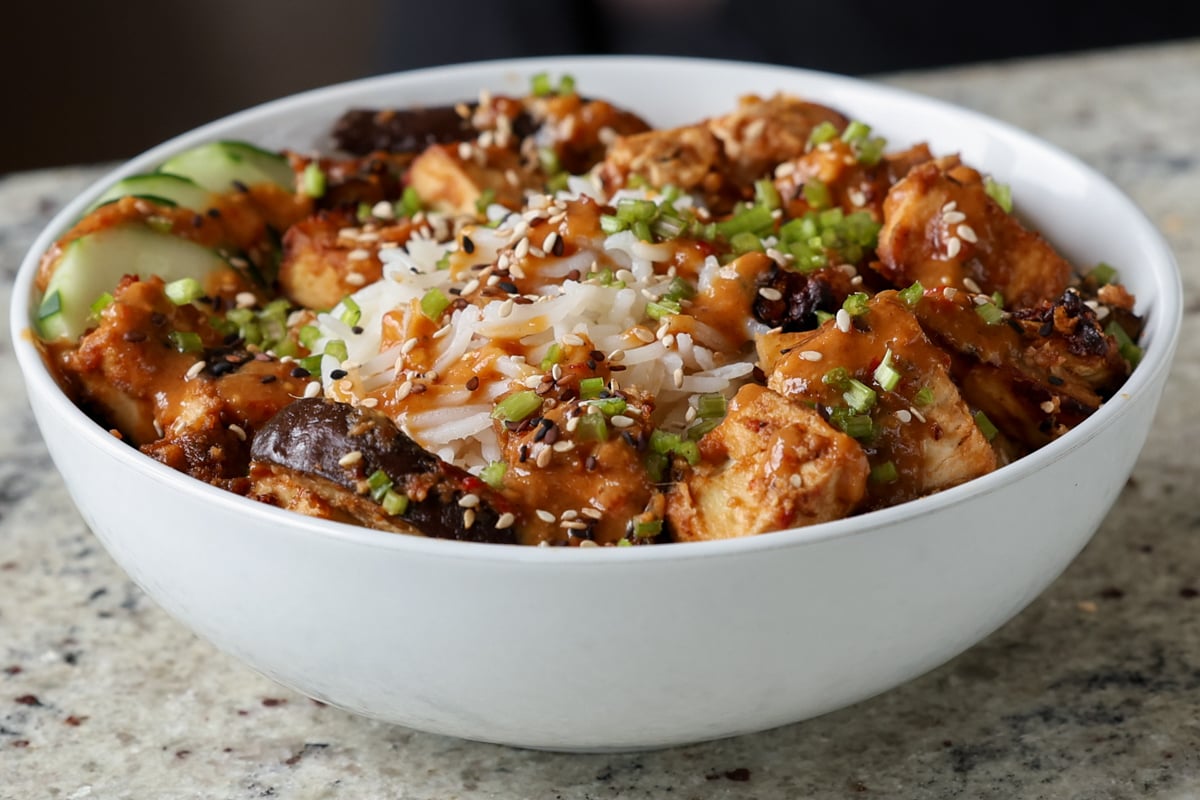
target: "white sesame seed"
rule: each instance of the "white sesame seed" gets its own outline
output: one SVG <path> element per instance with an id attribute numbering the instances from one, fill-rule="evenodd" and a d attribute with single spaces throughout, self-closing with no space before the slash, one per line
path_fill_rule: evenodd
<path id="1" fill-rule="evenodd" d="M 598 520 L 603 518 L 603 512 L 598 509 L 587 507 L 580 510 L 583 515 L 592 519 Z"/>
<path id="2" fill-rule="evenodd" d="M 976 243 L 978 239 L 977 235 L 973 229 L 969 225 L 963 224 L 957 227 L 956 232 L 959 237 L 963 240 L 970 243 Z"/>
<path id="3" fill-rule="evenodd" d="M 561 520 L 567 521 L 576 519 L 579 515 L 577 511 L 573 509 L 569 509 L 562 512 L 560 516 Z"/>
<path id="4" fill-rule="evenodd" d="M 631 331 L 634 337 L 645 343 L 650 343 L 656 340 L 655 335 L 643 327 L 639 326 L 635 326 Z"/>
<path id="5" fill-rule="evenodd" d="M 958 291 L 955 287 L 949 287 L 944 290 L 944 297 L 948 300 L 953 300 L 956 295 L 957 295 Z"/>
<path id="6" fill-rule="evenodd" d="M 561 365 L 556 363 L 551 366 L 551 374 L 552 378 L 556 381 L 561 380 L 563 373 Z"/>
<path id="7" fill-rule="evenodd" d="M 514 298 L 509 298 L 502 302 L 499 307 L 497 313 L 500 318 L 506 318 L 511 315 L 515 304 Z"/>
<path id="8" fill-rule="evenodd" d="M 697 409 L 693 406 L 689 406 L 685 413 L 685 422 L 690 423 L 696 418 L 697 414 Z"/>
<path id="9" fill-rule="evenodd" d="M 473 508 L 469 508 L 464 511 L 463 518 L 463 525 L 464 529 L 470 529 L 473 525 L 476 519 L 476 513 Z"/>
<path id="10" fill-rule="evenodd" d="M 472 150 L 471 145 L 467 142 L 460 142 L 457 149 L 459 158 L 464 161 L 471 159 Z"/>
<path id="11" fill-rule="evenodd" d="M 349 285 L 356 286 L 363 286 L 366 282 L 366 277 L 360 273 L 356 272 L 348 272 L 344 277 L 344 282 Z"/>
<path id="12" fill-rule="evenodd" d="M 472 279 L 462 288 L 461 295 L 465 296 L 471 294 L 479 289 L 480 283 L 477 279 Z"/>
<path id="13" fill-rule="evenodd" d="M 404 400 L 410 394 L 413 387 L 413 383 L 412 380 L 405 380 L 399 387 L 396 392 L 395 398 L 397 402 Z"/>
<path id="14" fill-rule="evenodd" d="M 354 450 L 347 453 L 340 458 L 338 462 L 339 466 L 346 467 L 350 467 L 358 463 L 362 460 L 363 456 L 362 452 L 358 450 Z"/>
<path id="15" fill-rule="evenodd" d="M 548 523 L 552 523 L 556 521 L 555 516 L 550 512 L 543 509 L 537 509 L 535 513 L 538 518 L 543 521 Z"/>
<path id="16" fill-rule="evenodd" d="M 823 359 L 823 355 L 820 351 L 807 350 L 798 352 L 799 357 L 807 361 L 814 362 L 818 362 Z"/>
<path id="17" fill-rule="evenodd" d="M 360 232 L 357 227 L 346 227 L 339 229 L 337 236 L 340 238 L 352 238 L 356 239 Z"/>
<path id="18" fill-rule="evenodd" d="M 850 189 L 847 193 L 847 195 L 853 205 L 860 208 L 866 204 L 866 199 L 865 195 L 862 191 L 855 189 Z"/>
<path id="19" fill-rule="evenodd" d="M 562 342 L 565 344 L 575 346 L 582 346 L 586 343 L 582 338 L 574 334 L 568 333 L 562 337 Z"/>
<path id="20" fill-rule="evenodd" d="M 249 267 L 249 262 L 244 258 L 235 256 L 228 259 L 231 266 L 240 269 L 245 269 Z"/>
<path id="21" fill-rule="evenodd" d="M 790 485 L 794 488 L 800 489 L 803 485 L 803 481 L 802 477 L 798 474 L 793 473 L 790 477 L 789 480 Z"/>
<path id="22" fill-rule="evenodd" d="M 436 382 L 440 376 L 436 370 L 430 370 L 425 373 L 423 377 L 428 381 L 432 382 Z"/>
<path id="23" fill-rule="evenodd" d="M 624 360 L 625 356 L 625 351 L 620 349 L 615 349 L 607 357 L 610 363 L 618 363 Z"/>
<path id="24" fill-rule="evenodd" d="M 362 248 L 355 248 L 347 253 L 347 259 L 351 261 L 359 261 L 368 259 L 371 253 L 367 250 Z"/>
<path id="25" fill-rule="evenodd" d="M 578 544 L 579 548 L 594 548 L 601 546 L 596 542 L 589 539 L 585 539 Z M 586 524 L 584 527 L 586 528 Z"/>
<path id="26" fill-rule="evenodd" d="M 536 258 L 544 258 L 546 255 L 545 251 L 538 247 L 531 246 L 528 253 Z"/>
<path id="27" fill-rule="evenodd" d="M 1040 404 L 1040 407 L 1043 412 L 1049 414 L 1054 412 L 1055 408 L 1055 404 L 1052 400 L 1048 400 Z"/>
<path id="28" fill-rule="evenodd" d="M 774 174 L 776 178 L 784 178 L 794 173 L 797 168 L 795 162 L 783 162 L 776 167 Z"/>
<path id="29" fill-rule="evenodd" d="M 618 414 L 611 417 L 610 421 L 613 426 L 621 429 L 630 427 L 635 424 L 635 420 L 625 415 Z"/>
<path id="30" fill-rule="evenodd" d="M 570 530 L 585 530 L 588 526 L 588 524 L 584 522 L 576 520 L 569 521 L 560 522 L 560 527 Z"/>
<path id="31" fill-rule="evenodd" d="M 558 440 L 551 446 L 554 452 L 563 453 L 568 452 L 575 448 L 575 443 L 570 440 Z"/>
<path id="32" fill-rule="evenodd" d="M 185 380 L 190 380 L 195 378 L 206 368 L 206 362 L 200 359 L 191 365 L 185 374 Z"/>
<path id="33" fill-rule="evenodd" d="M 546 446 L 539 452 L 535 460 L 536 467 L 545 468 L 550 463 L 552 456 L 552 447 Z"/>
<path id="34" fill-rule="evenodd" d="M 495 525 L 495 529 L 506 529 L 512 526 L 516 520 L 515 515 L 510 512 L 504 512 L 498 519 Z"/>
<path id="35" fill-rule="evenodd" d="M 1110 313 L 1110 309 L 1106 306 L 1099 306 L 1096 310 L 1096 314 L 1097 320 L 1102 320 L 1106 318 Z"/>
<path id="36" fill-rule="evenodd" d="M 244 291 L 236 294 L 235 301 L 239 308 L 250 308 L 256 305 L 257 299 L 253 293 L 248 291 Z"/>
<path id="37" fill-rule="evenodd" d="M 839 331 L 843 333 L 849 333 L 852 328 L 851 318 L 848 312 L 844 308 L 838 310 L 835 316 L 835 324 Z"/>
<path id="38" fill-rule="evenodd" d="M 912 414 L 908 411 L 904 409 L 900 409 L 895 414 L 896 418 L 902 423 L 907 423 L 911 422 L 912 418 Z"/>
<path id="39" fill-rule="evenodd" d="M 553 252 L 555 245 L 557 244 L 558 236 L 557 232 L 551 231 L 545 238 L 542 245 L 542 250 L 548 253 Z"/>
<path id="40" fill-rule="evenodd" d="M 244 428 L 235 423 L 230 423 L 227 427 L 236 437 L 242 441 L 246 441 L 247 437 L 247 434 Z"/>
<path id="41" fill-rule="evenodd" d="M 982 289 L 976 281 L 969 277 L 964 277 L 963 281 L 962 281 L 964 288 L 973 293 L 978 294 L 982 293 Z"/>
<path id="42" fill-rule="evenodd" d="M 942 217 L 943 221 L 948 225 L 950 225 L 962 222 L 966 219 L 966 215 L 959 211 L 949 211 L 951 212 L 944 213 Z"/>
<path id="43" fill-rule="evenodd" d="M 677 367 L 673 373 L 673 381 L 676 388 L 682 388 L 684 381 L 684 371 L 682 367 Z"/>
<path id="44" fill-rule="evenodd" d="M 373 231 L 369 231 L 361 234 L 356 238 L 359 243 L 372 243 L 377 242 L 380 238 L 380 233 Z"/>
<path id="45" fill-rule="evenodd" d="M 769 301 L 778 301 L 782 299 L 782 293 L 778 290 L 772 287 L 763 286 L 758 290 L 758 294 L 765 299 Z"/>
<path id="46" fill-rule="evenodd" d="M 161 438 L 164 434 L 164 430 L 160 422 L 156 418 L 153 421 L 153 427 L 157 435 Z"/>
<path id="47" fill-rule="evenodd" d="M 957 201 L 951 200 L 943 205 L 942 210 L 943 213 L 950 212 L 954 211 L 957 207 Z"/>
<path id="48" fill-rule="evenodd" d="M 972 299 L 973 303 L 977 306 L 982 306 L 987 304 L 992 301 L 989 296 L 981 294 L 973 295 Z"/>
<path id="49" fill-rule="evenodd" d="M 909 411 L 918 421 L 922 423 L 926 422 L 926 419 L 921 412 L 920 412 L 915 408 L 910 408 Z"/>
<path id="50" fill-rule="evenodd" d="M 322 392 L 322 387 L 320 381 L 310 381 L 305 387 L 303 395 L 305 398 L 310 399 L 315 397 Z"/>
<path id="51" fill-rule="evenodd" d="M 534 389 L 542 383 L 543 379 L 543 375 L 539 374 L 534 374 L 524 378 L 521 382 L 524 387 L 528 389 Z"/>
<path id="52" fill-rule="evenodd" d="M 668 333 L 663 336 L 661 340 L 664 347 L 668 348 L 672 348 L 675 344 L 675 338 L 674 334 Z"/>
<path id="53" fill-rule="evenodd" d="M 478 506 L 480 502 L 480 499 L 478 495 L 473 493 L 469 493 L 463 495 L 458 502 L 458 506 L 465 508 L 472 508 Z"/>
<path id="54" fill-rule="evenodd" d="M 417 337 L 410 337 L 402 344 L 401 353 L 404 355 L 411 353 L 418 343 Z"/>
<path id="55" fill-rule="evenodd" d="M 393 219 L 395 215 L 393 205 L 386 201 L 379 201 L 372 207 L 371 211 L 372 215 L 380 219 Z"/>
<path id="56" fill-rule="evenodd" d="M 956 237 L 951 237 L 947 240 L 946 247 L 947 256 L 953 258 L 957 256 L 961 249 L 961 240 Z"/>
<path id="57" fill-rule="evenodd" d="M 571 417 L 566 420 L 565 428 L 568 433 L 573 433 L 577 429 L 579 422 L 580 417 Z"/>

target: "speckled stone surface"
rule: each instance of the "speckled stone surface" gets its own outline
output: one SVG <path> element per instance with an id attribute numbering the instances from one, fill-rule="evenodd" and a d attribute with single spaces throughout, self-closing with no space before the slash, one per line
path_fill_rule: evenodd
<path id="1" fill-rule="evenodd" d="M 0 493 L 0 798 L 558 798 L 1129 798 L 1200 798 L 1200 426 L 1195 423 L 1200 368 L 1200 42 L 1167 46 L 891 77 L 889 81 L 1002 117 L 1077 154 L 1122 185 L 1169 237 L 1183 269 L 1187 311 L 1183 340 L 1158 420 L 1132 480 L 1092 543 L 1040 599 L 1000 631 L 947 665 L 885 695 L 816 720 L 756 735 L 666 751 L 628 755 L 567 755 L 522 751 L 428 735 L 357 718 L 280 689 L 194 637 L 145 598 L 107 557 L 75 511 L 34 429 L 8 339 L 7 311 L 13 273 L 22 254 L 53 211 L 100 173 L 98 169 L 63 169 L 0 178 L 0 297 L 6 320 L 0 342 Z"/>

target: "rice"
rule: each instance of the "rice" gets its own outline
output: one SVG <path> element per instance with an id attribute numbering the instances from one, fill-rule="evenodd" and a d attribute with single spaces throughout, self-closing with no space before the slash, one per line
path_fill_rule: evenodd
<path id="1" fill-rule="evenodd" d="M 413 440 L 441 457 L 475 473 L 502 454 L 491 416 L 495 401 L 508 392 L 537 386 L 545 373 L 541 365 L 554 346 L 585 346 L 606 356 L 621 350 L 620 366 L 611 374 L 623 389 L 635 389 L 654 399 L 653 424 L 669 430 L 685 431 L 696 395 L 718 393 L 730 398 L 753 371 L 753 352 L 735 352 L 725 335 L 694 317 L 676 329 L 674 317 L 649 318 L 646 307 L 669 291 L 675 275 L 676 244 L 643 242 L 628 230 L 605 236 L 572 234 L 568 221 L 547 231 L 545 221 L 561 214 L 567 219 L 602 192 L 593 180 L 574 176 L 556 197 L 531 195 L 523 214 L 491 206 L 486 215 L 496 226 L 468 226 L 461 232 L 471 238 L 470 255 L 462 251 L 461 237 L 440 242 L 429 236 L 415 237 L 403 246 L 379 251 L 384 277 L 316 319 L 320 334 L 312 352 L 322 352 L 336 341 L 343 341 L 348 359 L 323 358 L 322 369 L 325 394 L 358 403 L 370 392 Z M 407 325 L 430 322 L 409 319 L 427 293 L 436 288 L 449 300 L 460 294 L 466 302 L 440 319 L 446 329 L 412 342 L 383 344 L 384 319 L 390 314 Z M 705 291 L 723 268 L 709 255 L 695 271 L 696 287 Z M 543 244 L 553 248 L 556 238 L 570 236 L 571 252 L 563 257 L 538 256 Z M 486 288 L 523 278 L 525 294 L 518 297 Z M 622 198 L 661 200 L 641 191 L 625 189 L 606 201 L 612 205 Z M 348 398 L 331 370 L 345 369 L 354 388 Z M 471 391 L 449 379 L 449 375 L 476 376 Z M 527 275 L 526 253 L 536 258 L 536 275 Z M 692 197 L 676 198 L 676 207 L 693 206 Z M 541 225 L 538 235 L 529 235 L 531 225 Z M 449 232 L 453 225 L 431 226 Z"/>

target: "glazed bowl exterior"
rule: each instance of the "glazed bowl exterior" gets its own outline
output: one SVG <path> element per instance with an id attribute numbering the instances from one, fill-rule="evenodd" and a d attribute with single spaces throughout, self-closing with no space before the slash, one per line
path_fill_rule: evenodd
<path id="1" fill-rule="evenodd" d="M 948 660 L 1014 616 L 1060 573 L 1095 531 L 1124 484 L 1152 423 L 1177 338 L 1181 315 L 1179 273 L 1161 237 L 1135 206 L 1106 180 L 1068 155 L 1002 123 L 901 91 L 838 77 L 776 67 L 658 58 L 570 58 L 483 63 L 382 77 L 312 92 L 243 112 L 170 141 L 116 170 L 62 211 L 38 240 L 19 271 L 12 312 L 13 336 L 32 405 L 48 448 L 85 520 L 119 564 L 162 607 L 201 636 L 286 686 L 350 711 L 431 732 L 520 746 L 575 750 L 660 747 L 760 730 L 812 717 L 884 691 Z M 170 470 L 115 440 L 76 408 L 57 386 L 29 339 L 36 259 L 107 185 L 120 176 L 149 170 L 175 152 L 215 138 L 244 138 L 272 147 L 323 148 L 331 122 L 348 107 L 440 103 L 474 97 L 481 88 L 520 95 L 534 72 L 573 73 L 582 91 L 631 108 L 662 127 L 729 110 L 741 94 L 787 91 L 828 104 L 870 123 L 896 147 L 925 139 L 937 153 L 961 152 L 966 161 L 1010 184 L 1020 213 L 1077 264 L 1114 263 L 1148 317 L 1144 359 L 1118 396 L 1064 438 L 995 473 L 919 501 L 837 522 L 743 539 L 638 548 L 517 548 L 390 535 L 296 515 L 234 496 Z"/>

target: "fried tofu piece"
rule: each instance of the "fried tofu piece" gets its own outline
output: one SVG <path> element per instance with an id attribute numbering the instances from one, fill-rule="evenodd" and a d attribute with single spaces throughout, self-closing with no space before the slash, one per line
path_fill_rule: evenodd
<path id="1" fill-rule="evenodd" d="M 1074 289 L 1065 291 L 1057 300 L 1014 312 L 992 325 L 974 311 L 976 307 L 967 293 L 936 289 L 928 291 L 914 310 L 923 327 L 931 337 L 956 355 L 953 371 L 969 404 L 984 411 L 1000 431 L 1028 448 L 1039 448 L 1084 420 L 1120 387 L 1129 373 L 1129 365 L 1122 357 L 1115 339 L 1105 334 L 1094 312 Z"/>
<path id="2" fill-rule="evenodd" d="M 673 185 L 685 191 L 715 191 L 720 188 L 721 180 L 719 173 L 721 145 L 704 124 L 698 124 L 667 130 L 654 130 L 617 138 L 610 147 L 601 171 L 605 185 L 611 189 L 625 185 L 630 175 L 639 175 L 651 185 L 659 187 Z"/>
<path id="3" fill-rule="evenodd" d="M 701 460 L 668 494 L 666 515 L 675 540 L 686 541 L 740 537 L 838 519 L 854 512 L 864 497 L 869 467 L 864 451 L 853 439 L 830 426 L 819 413 L 754 383 L 744 386 L 733 399 L 724 421 L 700 440 Z"/>
<path id="4" fill-rule="evenodd" d="M 764 335 L 758 342 L 760 365 L 768 374 L 768 387 L 788 398 L 813 404 L 845 429 L 854 432 L 867 455 L 875 475 L 868 488 L 867 508 L 882 508 L 956 485 L 996 469 L 996 456 L 950 376 L 950 356 L 929 341 L 911 311 L 893 290 L 872 297 L 865 314 L 853 321 L 847 333 L 831 320 L 812 332 Z M 882 386 L 875 373 L 885 359 L 900 376 L 890 391 Z M 871 390 L 865 399 L 854 396 L 863 389 Z M 848 379 L 859 381 L 861 389 L 850 384 Z"/>
<path id="5" fill-rule="evenodd" d="M 541 181 L 522 165 L 519 155 L 508 148 L 471 146 L 461 152 L 459 147 L 432 145 L 424 150 L 412 163 L 408 176 L 409 184 L 425 204 L 438 211 L 461 215 L 477 215 L 477 205 L 487 192 L 492 194 L 492 201 L 511 209 L 521 209 L 525 188 L 540 188 Z"/>
<path id="6" fill-rule="evenodd" d="M 905 287 L 918 280 L 926 287 L 947 286 L 990 294 L 1000 291 L 1010 307 L 1027 308 L 1062 294 L 1071 280 L 1071 267 L 1041 236 L 1026 229 L 987 194 L 981 174 L 950 157 L 918 165 L 890 190 L 883 206 L 883 226 L 879 234 L 877 270 L 896 287 Z"/>
<path id="7" fill-rule="evenodd" d="M 814 127 L 826 121 L 841 129 L 848 124 L 847 118 L 833 109 L 784 94 L 776 94 L 767 100 L 751 94 L 740 98 L 738 106 L 733 112 L 710 120 L 706 126 L 720 144 L 726 162 L 725 177 L 737 186 L 748 186 L 781 163 L 803 155 Z"/>
<path id="8" fill-rule="evenodd" d="M 876 222 L 883 220 L 883 202 L 892 186 L 906 175 L 913 166 L 933 159 L 928 146 L 920 143 L 904 151 L 885 155 L 874 165 L 861 164 L 851 145 L 839 139 L 819 145 L 776 169 L 775 185 L 788 217 L 800 217 L 813 209 L 804 192 L 805 185 L 817 179 L 826 187 L 832 206 L 841 208 L 847 214 L 866 210 Z"/>
<path id="9" fill-rule="evenodd" d="M 383 269 L 377 253 L 378 244 L 385 242 L 404 243 L 414 230 L 411 221 L 405 220 L 371 231 L 361 230 L 353 213 L 344 210 L 321 212 L 299 222 L 288 229 L 283 239 L 283 253 L 278 278 L 283 294 L 296 305 L 314 309 L 331 308 L 347 295 L 381 278 Z M 369 241 L 359 240 L 366 233 Z"/>

